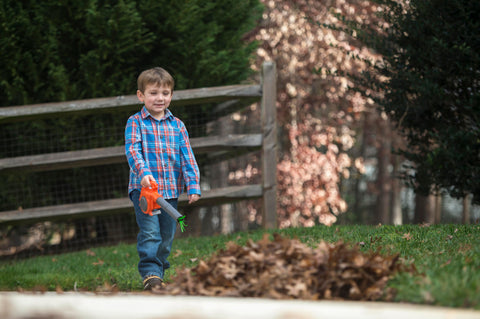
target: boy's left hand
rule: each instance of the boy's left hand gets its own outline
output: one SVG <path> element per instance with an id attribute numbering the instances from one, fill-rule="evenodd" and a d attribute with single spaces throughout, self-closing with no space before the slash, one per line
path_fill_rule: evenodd
<path id="1" fill-rule="evenodd" d="M 192 194 L 188 196 L 189 202 L 189 204 L 191 204 L 199 200 L 200 196 L 197 194 Z"/>

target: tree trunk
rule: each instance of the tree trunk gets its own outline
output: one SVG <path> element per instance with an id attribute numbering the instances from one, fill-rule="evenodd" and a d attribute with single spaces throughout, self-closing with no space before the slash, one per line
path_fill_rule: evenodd
<path id="1" fill-rule="evenodd" d="M 398 177 L 399 155 L 392 155 L 393 174 L 392 179 L 392 198 L 391 203 L 392 209 L 391 207 L 392 213 L 392 221 L 394 225 L 403 225 L 403 220 L 401 202 L 401 190 L 402 188 L 400 178 Z"/>
<path id="2" fill-rule="evenodd" d="M 211 206 L 206 208 L 205 213 L 203 216 L 201 223 L 201 228 L 200 232 L 202 236 L 211 236 L 215 234 L 215 232 L 214 219 L 217 218 L 218 214 L 218 207 L 214 206 Z"/>
<path id="3" fill-rule="evenodd" d="M 414 223 L 419 224 L 427 223 L 428 224 L 433 224 L 435 221 L 435 196 L 433 195 L 425 196 L 416 194 L 415 199 L 415 210 Z"/>
<path id="4" fill-rule="evenodd" d="M 220 224 L 222 234 L 230 234 L 233 230 L 233 213 L 232 209 L 233 205 L 231 204 L 224 204 L 220 206 L 220 210 L 221 226 Z M 225 160 L 219 164 L 218 179 L 215 187 L 221 187 L 219 188 L 225 187 L 229 184 L 227 183 L 228 175 L 228 170 L 229 172 L 228 164 Z"/>
<path id="5" fill-rule="evenodd" d="M 389 171 L 389 167 L 391 160 L 391 132 L 388 120 L 380 117 L 377 137 L 379 143 L 377 155 L 378 162 L 377 163 L 377 186 L 378 192 L 376 208 L 376 215 L 379 222 L 383 224 L 390 224 L 390 200 L 392 184 L 391 175 Z"/>
<path id="6" fill-rule="evenodd" d="M 235 213 L 233 217 L 234 222 L 233 223 L 233 231 L 235 232 L 244 231 L 248 230 L 248 226 L 249 221 L 248 218 L 248 202 L 246 201 L 240 201 L 234 204 L 233 205 L 234 209 L 233 210 Z"/>
<path id="7" fill-rule="evenodd" d="M 355 177 L 355 190 L 354 197 L 353 212 L 357 217 L 358 221 L 361 223 L 367 223 L 367 217 L 363 211 L 362 206 L 362 197 L 363 199 L 361 187 L 362 175 L 358 172 Z M 364 112 L 364 118 L 362 138 L 360 142 L 361 144 L 359 157 L 365 159 L 366 157 L 367 140 L 370 129 L 370 125 L 369 120 L 371 116 L 368 112 Z"/>
<path id="8" fill-rule="evenodd" d="M 466 195 L 463 199 L 462 221 L 463 224 L 469 224 L 470 222 L 470 209 L 471 197 L 470 195 Z"/>
<path id="9" fill-rule="evenodd" d="M 436 197 L 435 195 L 435 224 L 439 224 L 441 223 L 442 207 L 442 197 L 441 195 L 437 195 Z"/>
<path id="10" fill-rule="evenodd" d="M 211 177 L 212 183 L 211 181 L 212 188 L 221 188 L 226 187 L 228 183 L 229 163 L 226 161 L 222 161 L 214 166 L 212 170 L 213 173 Z M 232 232 L 233 228 L 233 219 L 232 204 L 224 204 L 219 207 L 220 229 L 221 234 L 228 234 Z M 231 121 L 229 116 L 217 119 L 217 128 L 219 136 L 225 136 L 232 133 L 232 126 Z"/>

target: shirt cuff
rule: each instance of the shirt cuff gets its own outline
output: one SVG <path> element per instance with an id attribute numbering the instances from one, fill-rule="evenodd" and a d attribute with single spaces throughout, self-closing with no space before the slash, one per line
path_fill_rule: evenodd
<path id="1" fill-rule="evenodd" d="M 200 196 L 201 196 L 201 191 L 199 186 L 197 185 L 189 185 L 191 186 L 187 186 L 187 194 L 189 195 L 196 194 Z"/>

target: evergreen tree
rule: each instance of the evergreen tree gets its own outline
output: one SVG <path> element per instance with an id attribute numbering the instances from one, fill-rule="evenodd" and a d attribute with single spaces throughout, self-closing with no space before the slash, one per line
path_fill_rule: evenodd
<path id="1" fill-rule="evenodd" d="M 0 44 L 2 48 L 0 55 L 0 92 L 0 106 L 17 105 L 128 94 L 134 94 L 136 87 L 136 76 L 147 67 L 162 66 L 172 72 L 178 82 L 177 89 L 237 83 L 245 79 L 249 73 L 249 60 L 255 46 L 242 41 L 243 35 L 253 28 L 263 9 L 258 0 L 238 1 L 230 0 L 214 1 L 126 0 L 114 1 L 104 0 L 82 1 L 62 0 L 24 1 L 4 0 L 0 6 Z"/>
<path id="2" fill-rule="evenodd" d="M 467 0 L 452 1 L 444 0 L 414 0 L 407 2 L 384 0 L 377 1 L 382 6 L 381 15 L 387 26 L 365 26 L 352 21 L 344 21 L 347 28 L 339 29 L 349 32 L 364 43 L 376 49 L 382 56 L 380 63 L 375 64 L 373 69 L 359 77 L 354 77 L 360 91 L 378 93 L 371 96 L 394 121 L 399 131 L 405 136 L 408 143 L 407 147 L 400 151 L 412 164 L 404 173 L 405 180 L 420 193 L 425 195 L 437 191 L 446 191 L 453 197 L 461 198 L 470 193 L 474 195 L 473 201 L 480 204 L 480 126 L 480 39 L 478 35 L 480 30 L 480 2 Z"/>
<path id="3" fill-rule="evenodd" d="M 146 55 L 144 69 L 148 65 L 164 65 L 176 76 L 177 88 L 181 89 L 199 87 L 234 84 L 246 78 L 249 72 L 251 54 L 255 47 L 255 43 L 246 44 L 241 38 L 248 32 L 253 29 L 262 12 L 262 8 L 257 0 L 238 1 L 234 0 L 213 1 L 197 0 L 184 1 L 154 0 L 139 0 L 139 9 L 142 13 L 143 20 L 151 32 L 155 33 L 155 29 L 163 32 L 157 35 L 149 53 Z"/>
<path id="4" fill-rule="evenodd" d="M 1 78 L 0 87 L 4 94 L 0 95 L 0 105 L 17 105 L 125 94 L 135 83 L 134 75 L 142 54 L 148 50 L 148 46 L 153 40 L 152 34 L 148 33 L 132 1 L 111 1 L 113 4 L 87 1 L 45 0 L 40 2 L 36 1 L 3 1 L 0 11 L 3 23 L 0 30 L 1 60 L 6 62 L 0 65 Z"/>

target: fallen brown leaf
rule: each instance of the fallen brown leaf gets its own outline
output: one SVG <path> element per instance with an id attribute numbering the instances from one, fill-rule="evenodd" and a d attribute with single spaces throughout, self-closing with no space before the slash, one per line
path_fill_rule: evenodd
<path id="1" fill-rule="evenodd" d="M 407 240 L 411 240 L 412 239 L 412 235 L 410 233 L 406 233 L 404 234 L 403 234 L 402 238 L 403 238 Z"/>
<path id="2" fill-rule="evenodd" d="M 100 259 L 99 258 L 97 262 L 94 262 L 91 264 L 95 266 L 102 265 L 104 264 L 104 261 Z"/>

